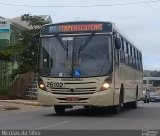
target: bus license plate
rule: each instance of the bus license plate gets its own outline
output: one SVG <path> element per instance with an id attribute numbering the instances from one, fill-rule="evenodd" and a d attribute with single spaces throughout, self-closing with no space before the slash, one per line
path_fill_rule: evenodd
<path id="1" fill-rule="evenodd" d="M 67 97 L 66 100 L 69 101 L 79 101 L 79 98 L 77 97 Z"/>

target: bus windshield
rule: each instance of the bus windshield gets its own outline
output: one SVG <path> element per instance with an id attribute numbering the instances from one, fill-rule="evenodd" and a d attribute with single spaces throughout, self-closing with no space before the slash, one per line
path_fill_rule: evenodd
<path id="1" fill-rule="evenodd" d="M 41 38 L 40 52 L 39 59 L 39 73 L 41 76 L 54 77 L 87 77 L 104 76 L 112 72 L 112 61 L 111 40 L 111 35 L 101 35 L 92 34 L 88 35 L 84 35 L 64 36 L 59 36 L 47 37 Z"/>

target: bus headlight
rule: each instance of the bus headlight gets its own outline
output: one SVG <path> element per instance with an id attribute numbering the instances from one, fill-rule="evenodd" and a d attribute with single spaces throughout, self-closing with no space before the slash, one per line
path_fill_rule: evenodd
<path id="1" fill-rule="evenodd" d="M 39 86 L 40 89 L 46 91 L 46 87 L 45 87 L 44 83 L 40 83 Z"/>
<path id="2" fill-rule="evenodd" d="M 100 87 L 100 91 L 103 91 L 108 89 L 109 88 L 110 88 L 112 81 L 112 75 L 108 75 L 110 76 L 105 79 L 103 84 L 101 88 Z"/>
<path id="3" fill-rule="evenodd" d="M 107 83 L 105 83 L 104 85 L 103 83 L 103 88 L 107 89 L 111 86 Z"/>
<path id="4" fill-rule="evenodd" d="M 100 91 L 102 91 L 107 90 L 110 86 L 110 84 L 108 83 L 104 83 L 101 88 Z"/>
<path id="5" fill-rule="evenodd" d="M 41 90 L 47 91 L 44 83 L 41 78 L 40 80 L 39 78 L 38 83 L 38 85 Z"/>
<path id="6" fill-rule="evenodd" d="M 44 84 L 40 84 L 39 86 L 42 90 L 43 88 L 44 90 L 45 86 Z"/>

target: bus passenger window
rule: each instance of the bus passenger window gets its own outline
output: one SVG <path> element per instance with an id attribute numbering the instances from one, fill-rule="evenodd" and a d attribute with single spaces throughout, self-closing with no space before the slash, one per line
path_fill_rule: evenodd
<path id="1" fill-rule="evenodd" d="M 136 68 L 136 60 L 137 59 L 133 58 L 133 68 Z"/>
<path id="2" fill-rule="evenodd" d="M 142 59 L 142 54 L 140 52 L 140 70 L 143 70 Z"/>
<path id="3" fill-rule="evenodd" d="M 125 64 L 128 65 L 128 59 L 129 61 L 128 55 L 129 54 L 125 54 Z"/>
<path id="4" fill-rule="evenodd" d="M 121 63 L 125 63 L 125 55 L 124 51 L 120 50 L 120 61 Z"/>
<path id="5" fill-rule="evenodd" d="M 131 68 L 133 64 L 133 60 L 132 56 L 129 55 L 129 65 Z"/>
<path id="6" fill-rule="evenodd" d="M 116 63 L 119 63 L 119 53 L 118 49 L 114 49 L 114 58 Z"/>
<path id="7" fill-rule="evenodd" d="M 130 55 L 133 56 L 132 51 L 132 46 L 130 44 Z"/>
<path id="8" fill-rule="evenodd" d="M 136 51 L 134 47 L 134 58 L 136 58 Z"/>
<path id="9" fill-rule="evenodd" d="M 126 52 L 129 56 L 129 46 L 127 42 L 125 42 L 126 44 Z"/>
<path id="10" fill-rule="evenodd" d="M 123 52 L 124 50 L 124 42 L 123 38 L 121 38 L 122 48 Z"/>

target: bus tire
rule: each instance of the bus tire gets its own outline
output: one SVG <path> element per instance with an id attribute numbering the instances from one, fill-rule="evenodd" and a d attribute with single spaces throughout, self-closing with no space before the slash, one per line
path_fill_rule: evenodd
<path id="1" fill-rule="evenodd" d="M 61 114 L 65 112 L 65 107 L 63 106 L 54 106 L 55 111 L 57 114 Z"/>
<path id="2" fill-rule="evenodd" d="M 124 98 L 122 97 L 124 96 L 123 91 L 124 90 L 123 83 L 121 86 L 119 98 L 119 104 L 112 107 L 112 110 L 114 114 L 116 114 L 120 113 L 121 109 L 122 109 L 123 101 Z"/>
<path id="3" fill-rule="evenodd" d="M 124 109 L 128 109 L 129 108 L 129 104 L 127 103 L 123 103 L 123 107 Z"/>
<path id="4" fill-rule="evenodd" d="M 138 87 L 137 85 L 136 93 L 136 97 L 135 101 L 131 102 L 131 107 L 134 109 L 138 108 L 137 107 L 138 94 Z"/>
<path id="5" fill-rule="evenodd" d="M 121 109 L 120 103 L 119 105 L 116 105 L 112 107 L 112 110 L 113 114 L 117 114 L 120 113 Z"/>

